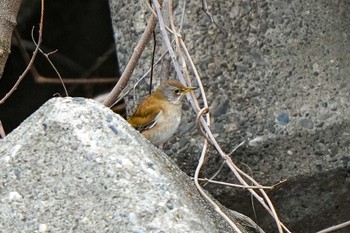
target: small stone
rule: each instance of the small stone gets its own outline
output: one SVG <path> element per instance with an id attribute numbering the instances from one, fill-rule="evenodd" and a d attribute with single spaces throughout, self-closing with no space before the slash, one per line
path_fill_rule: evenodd
<path id="1" fill-rule="evenodd" d="M 323 121 L 319 123 L 315 126 L 319 128 L 322 127 L 323 127 L 324 123 Z"/>
<path id="2" fill-rule="evenodd" d="M 257 65 L 266 65 L 266 62 L 261 53 L 262 52 L 257 49 L 256 49 L 252 51 L 251 54 L 252 57 L 255 61 Z"/>
<path id="3" fill-rule="evenodd" d="M 140 229 L 136 229 L 135 231 L 134 229 L 132 233 L 144 233 L 144 231 Z"/>
<path id="4" fill-rule="evenodd" d="M 1 47 L 0 49 L 0 57 L 2 57 L 5 53 L 3 49 Z"/>
<path id="5" fill-rule="evenodd" d="M 15 192 L 10 192 L 8 197 L 10 201 L 17 201 L 21 199 L 22 199 L 22 194 L 21 196 L 18 192 L 14 191 Z"/>
<path id="6" fill-rule="evenodd" d="M 128 217 L 129 221 L 133 224 L 136 225 L 138 220 L 137 221 L 137 217 L 135 213 L 131 212 L 132 213 L 129 213 Z"/>
<path id="7" fill-rule="evenodd" d="M 118 134 L 118 130 L 115 125 L 109 125 L 109 127 L 113 132 L 113 133 L 117 135 Z"/>
<path id="8" fill-rule="evenodd" d="M 112 114 L 108 114 L 106 118 L 107 122 L 112 122 L 115 116 Z"/>
<path id="9" fill-rule="evenodd" d="M 42 233 L 47 232 L 48 228 L 46 224 L 39 224 L 38 231 L 40 233 Z"/>
<path id="10" fill-rule="evenodd" d="M 261 136 L 259 136 L 249 141 L 248 145 L 254 147 L 256 147 L 262 144 L 265 140 L 265 138 Z"/>
<path id="11" fill-rule="evenodd" d="M 316 73 L 320 73 L 320 69 L 318 64 L 316 63 L 314 63 L 313 66 L 313 72 Z"/>
<path id="12" fill-rule="evenodd" d="M 166 204 L 167 208 L 170 210 L 174 209 L 174 204 L 169 200 Z"/>
<path id="13" fill-rule="evenodd" d="M 320 156 L 324 155 L 323 154 L 323 152 L 321 151 L 315 151 L 315 155 Z"/>
<path id="14" fill-rule="evenodd" d="M 301 119 L 299 123 L 300 127 L 308 129 L 313 129 L 314 127 L 314 122 L 313 124 L 312 120 L 308 119 Z"/>
<path id="15" fill-rule="evenodd" d="M 248 67 L 240 64 L 235 64 L 236 69 L 238 73 L 243 73 L 248 71 L 250 69 Z"/>
<path id="16" fill-rule="evenodd" d="M 220 101 L 220 102 L 214 109 L 212 113 L 212 116 L 217 117 L 221 116 L 227 113 L 228 110 L 230 106 L 229 105 L 229 101 L 226 97 L 224 100 Z"/>
<path id="17" fill-rule="evenodd" d="M 286 126 L 289 122 L 289 115 L 287 113 L 283 112 L 282 112 L 278 114 L 277 119 L 278 123 L 284 126 L 285 124 Z"/>

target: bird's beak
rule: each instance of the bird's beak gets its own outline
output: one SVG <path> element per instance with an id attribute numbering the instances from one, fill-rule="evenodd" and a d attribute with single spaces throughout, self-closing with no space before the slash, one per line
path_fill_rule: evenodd
<path id="1" fill-rule="evenodd" d="M 184 89 L 183 88 L 183 93 L 187 93 L 192 91 L 198 89 L 198 87 L 188 87 Z"/>

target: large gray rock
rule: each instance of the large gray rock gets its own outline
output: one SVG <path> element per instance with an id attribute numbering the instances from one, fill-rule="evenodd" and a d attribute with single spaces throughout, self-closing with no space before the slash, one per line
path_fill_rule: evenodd
<path id="1" fill-rule="evenodd" d="M 186 15 L 183 35 L 205 84 L 213 118 L 212 128 L 224 150 L 228 152 L 245 139 L 250 142 L 236 151 L 233 158 L 238 164 L 246 164 L 252 169 L 254 178 L 264 184 L 273 184 L 284 179 L 288 179 L 287 183 L 270 192 L 283 221 L 295 232 L 312 232 L 347 220 L 350 215 L 350 180 L 349 171 L 350 161 L 349 150 L 350 112 L 349 67 L 350 53 L 349 41 L 350 25 L 350 1 L 311 0 L 293 1 L 265 0 L 253 0 L 231 1 L 208 1 L 209 10 L 227 34 L 222 34 L 201 9 L 201 1 L 187 1 Z M 148 19 L 147 8 L 138 1 L 134 2 L 115 0 L 110 0 L 113 21 L 116 34 L 120 64 L 124 67 Z M 185 119 L 178 133 L 165 148 L 168 154 L 174 154 L 174 159 L 185 172 L 192 175 L 199 155 L 202 139 L 193 128 L 193 113 L 188 111 L 191 116 Z M 245 213 L 254 216 L 249 196 L 243 197 L 231 188 L 208 184 L 207 189 L 227 206 Z M 215 173 L 221 163 L 213 155 L 202 175 L 208 177 Z M 145 59 L 141 61 L 135 73 L 138 78 L 150 65 L 149 50 Z M 271 218 L 256 205 L 259 222 L 271 227 Z M 228 169 L 224 169 L 217 178 L 226 181 L 235 181 Z M 182 2 L 179 2 L 176 16 L 181 10 Z M 175 154 L 176 150 L 184 153 Z M 242 165 L 242 169 L 249 170 Z"/>
<path id="2" fill-rule="evenodd" d="M 217 213 L 203 201 L 188 177 L 159 150 L 150 144 L 134 130 L 119 116 L 95 101 L 79 98 L 55 98 L 50 100 L 3 140 L 0 141 L 0 226 L 1 232 L 157 232 L 233 232 Z"/>

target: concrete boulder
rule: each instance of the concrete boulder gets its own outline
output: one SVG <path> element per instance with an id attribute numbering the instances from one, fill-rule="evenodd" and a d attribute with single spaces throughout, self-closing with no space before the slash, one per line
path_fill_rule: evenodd
<path id="1" fill-rule="evenodd" d="M 0 228 L 2 232 L 157 232 L 234 232 L 212 208 L 201 198 L 188 177 L 163 153 L 148 142 L 119 116 L 95 101 L 81 98 L 54 98 L 49 101 L 0 142 L 0 168 L 2 188 L 0 190 Z M 250 232 L 243 229 L 242 232 Z"/>

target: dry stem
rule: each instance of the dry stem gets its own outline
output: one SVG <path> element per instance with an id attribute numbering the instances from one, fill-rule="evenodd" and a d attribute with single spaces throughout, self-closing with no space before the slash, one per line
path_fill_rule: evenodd
<path id="1" fill-rule="evenodd" d="M 58 75 L 59 79 L 60 80 L 65 92 L 66 96 L 69 96 L 68 92 L 61 76 L 59 72 L 49 57 L 49 56 L 57 51 L 57 50 L 47 53 L 45 53 L 41 50 L 39 46 L 35 41 L 33 34 L 32 32 L 32 39 L 34 43 L 39 49 L 39 50 L 45 57 L 51 66 L 54 70 L 57 75 Z"/>
<path id="2" fill-rule="evenodd" d="M 6 134 L 1 121 L 0 119 L 0 138 L 5 138 Z"/>
<path id="3" fill-rule="evenodd" d="M 206 115 L 206 120 L 202 117 L 202 112 L 197 101 L 192 94 L 192 98 L 188 98 L 194 109 L 197 113 L 199 112 L 198 116 L 199 122 L 204 130 L 207 136 L 204 142 L 200 160 L 196 169 L 194 181 L 200 193 L 212 204 L 219 214 L 223 216 L 234 229 L 236 229 L 235 224 L 227 220 L 227 217 L 210 198 L 203 190 L 198 181 L 198 177 L 200 170 L 203 165 L 206 152 L 208 146 L 208 142 L 207 138 L 211 141 L 218 152 L 241 183 L 243 186 L 249 186 L 245 180 L 246 179 L 250 180 L 255 186 L 261 186 L 256 181 L 237 167 L 226 153 L 224 153 L 211 132 L 209 122 L 209 114 Z M 165 44 L 168 50 L 177 75 L 180 80 L 185 83 L 184 76 L 181 71 L 173 49 L 170 44 L 170 40 L 165 28 L 164 21 L 162 17 L 159 4 L 156 0 L 152 0 L 156 10 L 158 18 L 160 30 Z M 281 223 L 275 210 L 270 200 L 263 189 L 258 190 L 262 194 L 262 198 L 255 190 L 248 188 L 249 192 L 263 205 L 274 218 L 279 232 L 283 232 L 283 227 L 288 232 L 290 231 Z M 179 44 L 180 44 L 187 57 L 187 59 L 191 61 L 188 51 L 181 37 L 176 32 L 174 26 L 172 26 L 172 32 L 178 41 L 177 46 L 179 52 Z M 201 91 L 202 97 L 206 96 L 197 71 L 192 62 L 190 62 Z M 208 108 L 206 100 L 203 109 Z M 182 62 L 186 59 L 181 57 L 182 53 L 179 53 Z M 186 66 L 182 63 L 184 68 Z"/>
<path id="4" fill-rule="evenodd" d="M 110 49 L 107 50 L 103 55 L 98 58 L 92 67 L 81 75 L 82 78 L 62 78 L 62 80 L 58 79 L 55 77 L 46 77 L 40 74 L 37 70 L 34 64 L 31 68 L 31 73 L 34 78 L 35 82 L 42 84 L 61 84 L 63 79 L 64 84 L 92 84 L 90 83 L 99 84 L 114 83 L 119 79 L 116 77 L 107 77 L 103 78 L 99 77 L 91 77 L 91 74 L 107 59 L 111 52 L 115 52 L 115 47 L 113 43 Z M 14 31 L 15 39 L 15 43 L 18 47 L 25 61 L 29 63 L 31 58 L 27 51 L 28 47 L 30 48 L 32 44 L 30 42 L 23 40 L 17 30 Z M 64 56 L 55 54 L 62 59 L 65 59 L 73 63 L 72 66 L 80 66 Z M 82 66 L 77 68 L 83 70 Z M 36 44 L 32 43 L 35 45 L 34 49 L 36 48 Z"/>
<path id="5" fill-rule="evenodd" d="M 342 223 L 338 225 L 333 226 L 317 232 L 318 233 L 327 233 L 332 232 L 348 227 L 350 227 L 350 221 L 348 221 L 343 223 Z"/>
<path id="6" fill-rule="evenodd" d="M 141 55 L 152 36 L 153 31 L 157 23 L 157 18 L 152 14 L 150 19 L 144 32 L 140 40 L 135 48 L 131 58 L 130 59 L 123 73 L 118 82 L 104 101 L 103 104 L 108 107 L 113 106 L 111 105 L 115 102 L 122 91 L 126 86 L 128 81 L 130 78 L 136 66 L 139 59 L 140 59 Z M 162 0 L 160 0 L 160 4 L 162 4 Z"/>
<path id="7" fill-rule="evenodd" d="M 21 74 L 16 82 L 9 92 L 0 100 L 0 104 L 3 104 L 12 94 L 18 87 L 21 82 L 23 79 L 27 74 L 31 68 L 37 55 L 39 51 L 39 48 L 42 42 L 42 37 L 44 18 L 44 4 L 45 0 L 41 0 L 41 14 L 39 28 L 39 36 L 38 40 L 37 45 L 30 60 L 30 61 L 27 66 L 23 73 Z"/>
<path id="8" fill-rule="evenodd" d="M 228 154 L 223 151 L 210 130 L 210 118 L 209 114 L 202 115 L 207 111 L 208 105 L 205 92 L 199 75 L 188 51 L 186 46 L 176 28 L 172 18 L 172 10 L 170 6 L 169 8 L 170 28 L 166 27 L 161 10 L 161 4 L 156 0 L 152 0 L 153 6 L 151 18 L 144 33 L 142 38 L 136 48 L 120 80 L 104 103 L 107 106 L 111 106 L 117 97 L 126 85 L 146 44 L 151 37 L 154 28 L 158 19 L 160 30 L 165 47 L 168 52 L 178 78 L 181 82 L 186 84 L 190 82 L 186 61 L 188 62 L 194 75 L 200 90 L 203 103 L 202 108 L 199 104 L 193 93 L 186 96 L 197 115 L 197 122 L 203 131 L 204 139 L 201 155 L 195 173 L 194 182 L 198 190 L 209 203 L 213 205 L 214 209 L 225 219 L 236 232 L 241 232 L 235 224 L 220 208 L 203 189 L 199 183 L 199 173 L 205 161 L 205 156 L 210 141 L 222 158 L 227 164 L 230 169 L 241 183 L 241 187 L 248 190 L 274 218 L 279 232 L 290 232 L 280 221 L 272 203 L 264 190 L 265 186 L 262 186 L 251 177 L 238 168 L 233 162 Z M 174 51 L 169 38 L 168 31 L 175 37 L 177 56 Z M 247 181 L 251 182 L 254 185 L 248 185 Z M 178 60 L 179 58 L 181 65 L 181 70 Z M 183 22 L 184 15 L 180 21 Z M 156 12 L 157 16 L 154 15 Z"/>
<path id="9" fill-rule="evenodd" d="M 198 178 L 199 181 L 203 181 L 211 183 L 216 184 L 227 186 L 235 187 L 245 189 L 273 189 L 274 186 L 260 186 L 262 185 L 254 186 L 248 186 L 236 184 L 226 182 L 218 181 L 210 179 L 204 178 Z"/>

